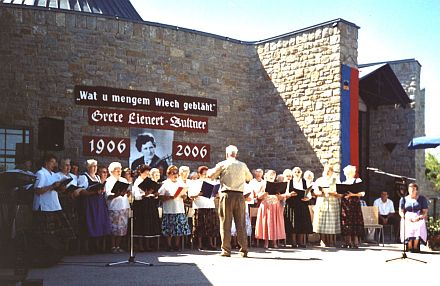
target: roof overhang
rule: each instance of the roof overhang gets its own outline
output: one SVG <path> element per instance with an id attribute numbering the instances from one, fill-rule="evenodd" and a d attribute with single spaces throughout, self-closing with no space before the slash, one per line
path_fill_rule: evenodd
<path id="1" fill-rule="evenodd" d="M 367 65 L 359 68 L 359 92 L 360 96 L 367 106 L 376 107 L 384 105 L 393 105 L 398 104 L 404 107 L 411 103 L 411 101 L 394 72 L 388 63 L 381 63 L 374 65 Z"/>

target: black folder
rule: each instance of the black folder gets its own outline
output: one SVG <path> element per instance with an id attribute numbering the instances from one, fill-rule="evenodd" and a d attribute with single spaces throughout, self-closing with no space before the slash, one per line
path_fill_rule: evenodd
<path id="1" fill-rule="evenodd" d="M 363 182 L 358 182 L 360 183 L 348 184 L 336 184 L 336 192 L 339 194 L 343 195 L 348 193 L 349 192 L 350 192 L 354 194 L 365 191 L 365 187 Z"/>
<path id="2" fill-rule="evenodd" d="M 59 181 L 60 185 L 60 187 L 65 187 L 74 179 L 70 177 L 65 177 L 67 178 L 64 178 Z"/>
<path id="3" fill-rule="evenodd" d="M 149 178 L 147 178 L 138 185 L 138 186 L 142 191 L 147 192 L 149 191 L 153 193 L 157 192 L 161 186 L 162 185 L 154 181 Z"/>
<path id="4" fill-rule="evenodd" d="M 271 182 L 267 181 L 266 184 L 266 189 L 265 191 L 270 194 L 268 195 L 284 194 L 286 191 L 288 182 Z"/>
<path id="5" fill-rule="evenodd" d="M 205 181 L 203 181 L 201 189 L 202 195 L 207 198 L 212 198 L 216 196 L 219 191 L 220 187 L 220 184 L 216 184 L 214 185 L 209 183 Z"/>
<path id="6" fill-rule="evenodd" d="M 119 181 L 117 181 L 113 187 L 111 191 L 115 196 L 118 196 L 125 195 L 126 192 L 127 194 L 127 190 L 129 186 L 129 184 Z"/>
<path id="7" fill-rule="evenodd" d="M 80 188 L 82 188 L 75 185 L 71 185 L 66 188 L 66 192 L 72 192 Z"/>
<path id="8" fill-rule="evenodd" d="M 103 183 L 95 182 L 97 183 L 94 183 L 88 186 L 88 188 L 86 190 L 90 192 L 96 192 L 104 188 L 105 186 L 105 182 Z"/>
<path id="9" fill-rule="evenodd" d="M 303 189 L 299 189 L 293 188 L 293 191 L 298 194 L 297 195 L 296 197 L 299 198 L 306 198 L 311 191 L 312 193 L 312 189 L 313 187 L 311 186 L 305 190 Z"/>

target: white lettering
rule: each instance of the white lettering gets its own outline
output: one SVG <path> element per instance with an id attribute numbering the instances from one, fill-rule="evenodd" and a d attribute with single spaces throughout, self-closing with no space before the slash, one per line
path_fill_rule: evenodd
<path id="1" fill-rule="evenodd" d="M 136 112 L 133 112 L 129 114 L 129 116 L 128 123 L 132 125 L 144 125 L 163 126 L 164 124 L 164 117 L 162 116 L 155 117 L 147 116 L 142 115 Z"/>
<path id="2" fill-rule="evenodd" d="M 179 104 L 178 100 L 172 100 L 172 101 L 164 99 L 165 98 L 157 98 L 156 96 L 155 100 L 156 106 L 163 107 L 168 107 L 177 109 L 179 108 Z"/>
<path id="3" fill-rule="evenodd" d="M 91 118 L 94 122 L 98 122 L 102 120 L 102 115 L 100 111 L 101 110 L 96 110 L 92 113 Z"/>
<path id="4" fill-rule="evenodd" d="M 188 118 L 182 119 L 176 116 L 174 116 L 170 118 L 170 126 L 177 128 L 199 129 L 200 129 L 204 130 L 206 127 L 206 122 L 204 121 L 198 120 L 194 120 L 190 118 Z"/>
<path id="5" fill-rule="evenodd" d="M 214 104 L 210 103 L 200 102 L 185 102 L 184 105 L 184 110 L 186 111 L 190 110 L 209 111 L 214 111 Z"/>
<path id="6" fill-rule="evenodd" d="M 101 111 L 99 110 L 95 110 L 91 115 L 91 119 L 95 122 L 103 121 L 104 122 L 109 122 L 122 123 L 123 121 L 123 114 L 115 113 L 117 112 L 109 113 L 101 113 Z"/>
<path id="7" fill-rule="evenodd" d="M 122 103 L 127 103 L 132 105 L 133 106 L 142 105 L 149 106 L 150 104 L 150 99 L 148 98 L 132 96 L 125 96 L 114 94 L 112 96 L 112 101 L 117 103 L 121 102 Z"/>
<path id="8" fill-rule="evenodd" d="M 92 100 L 96 101 L 97 100 L 96 97 L 97 96 L 96 92 L 91 93 L 86 91 L 80 91 L 80 99 L 83 100 Z"/>

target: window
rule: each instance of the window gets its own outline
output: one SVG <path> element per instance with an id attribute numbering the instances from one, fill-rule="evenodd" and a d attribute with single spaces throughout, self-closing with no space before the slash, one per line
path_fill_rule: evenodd
<path id="1" fill-rule="evenodd" d="M 0 128 L 0 171 L 10 170 L 15 168 L 17 162 L 18 162 L 25 158 L 30 156 L 30 130 L 25 128 L 18 128 L 14 129 L 6 128 Z"/>

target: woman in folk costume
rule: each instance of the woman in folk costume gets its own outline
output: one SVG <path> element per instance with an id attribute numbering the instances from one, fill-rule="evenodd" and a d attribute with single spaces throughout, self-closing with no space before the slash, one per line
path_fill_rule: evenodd
<path id="1" fill-rule="evenodd" d="M 130 195 L 126 191 L 119 193 L 112 193 L 113 188 L 118 181 L 124 183 L 128 185 L 128 181 L 124 178 L 121 177 L 122 169 L 122 165 L 118 162 L 113 162 L 109 165 L 108 169 L 111 175 L 106 181 L 105 186 L 105 190 L 107 199 L 110 221 L 111 219 L 111 235 L 112 233 L 111 241 L 112 247 L 111 249 L 112 253 L 118 253 L 125 252 L 120 247 L 122 239 L 127 233 L 130 206 L 128 196 Z"/>
<path id="2" fill-rule="evenodd" d="M 364 234 L 364 224 L 360 200 L 366 193 L 360 190 L 362 192 L 354 193 L 349 192 L 341 197 L 341 233 L 344 238 L 345 242 L 342 246 L 344 248 L 359 248 L 359 237 L 362 237 Z M 342 183 L 350 185 L 363 181 L 359 178 L 355 178 L 356 172 L 356 167 L 351 165 L 347 165 L 343 170 L 346 180 Z"/>
<path id="3" fill-rule="evenodd" d="M 296 242 L 297 246 L 302 248 L 306 248 L 306 235 L 313 233 L 313 228 L 309 209 L 308 205 L 311 198 L 311 193 L 306 191 L 305 196 L 300 196 L 298 195 L 290 198 L 286 201 L 293 201 L 291 205 L 293 208 L 294 215 L 293 217 L 294 221 L 293 226 L 293 235 L 296 237 L 293 240 L 294 244 Z M 307 190 L 307 185 L 306 180 L 302 178 L 302 170 L 298 167 L 294 167 L 292 171 L 293 176 L 289 183 L 289 192 L 294 192 L 295 189 L 300 190 Z"/>
<path id="4" fill-rule="evenodd" d="M 427 238 L 426 220 L 428 216 L 428 200 L 423 196 L 419 194 L 419 189 L 418 185 L 414 183 L 410 183 L 408 186 L 408 195 L 400 199 L 399 206 L 399 213 L 401 217 L 401 224 L 400 231 L 401 241 L 405 241 L 406 246 L 408 251 L 415 252 L 420 252 L 420 244 L 426 244 Z"/>
<path id="5" fill-rule="evenodd" d="M 332 247 L 336 246 L 336 235 L 341 233 L 340 216 L 340 202 L 339 197 L 336 191 L 336 184 L 338 180 L 335 174 L 332 166 L 325 166 L 322 177 L 318 178 L 314 187 L 315 188 L 314 192 L 317 197 L 314 216 L 313 227 L 313 231 L 320 234 L 322 245 Z"/>
<path id="6" fill-rule="evenodd" d="M 93 191 L 87 189 L 93 185 L 102 183 L 101 179 L 97 174 L 97 161 L 93 159 L 86 160 L 86 172 L 78 177 L 78 186 L 82 188 L 80 195 L 81 203 L 80 212 L 82 231 L 85 236 L 94 240 L 96 245 L 96 249 L 100 252 L 105 252 L 105 237 L 110 234 L 111 229 L 110 224 L 110 220 L 108 212 L 108 207 L 106 202 L 104 185 L 101 187 Z M 88 246 L 87 239 L 86 240 L 86 247 Z"/>
<path id="7" fill-rule="evenodd" d="M 270 195 L 265 191 L 266 187 L 263 187 L 257 195 L 258 199 L 261 200 L 257 215 L 255 234 L 255 239 L 263 239 L 265 248 L 269 248 L 269 241 L 273 241 L 273 247 L 278 248 L 278 241 L 286 238 L 283 213 L 284 209 L 282 203 L 286 198 L 285 194 Z M 269 181 L 274 182 L 276 178 L 276 172 L 273 170 L 268 170 L 265 175 L 265 182 Z"/>
<path id="8" fill-rule="evenodd" d="M 141 183 L 145 182 L 148 183 L 151 168 L 148 165 L 142 164 L 138 166 L 136 171 L 137 175 L 132 188 L 132 192 L 134 199 L 133 203 L 134 229 L 134 234 L 144 236 L 156 236 L 161 234 L 161 224 L 158 209 L 158 190 L 150 187 L 142 188 Z M 139 251 L 151 251 L 150 242 L 150 238 L 146 238 L 138 237 L 138 247 Z"/>
<path id="9" fill-rule="evenodd" d="M 182 182 L 178 182 L 179 175 L 179 171 L 177 167 L 172 164 L 166 171 L 168 178 L 163 183 L 159 191 L 159 197 L 162 201 L 163 205 L 162 226 L 162 234 L 166 237 L 167 241 L 168 251 L 174 251 L 172 250 L 180 251 L 180 242 L 182 236 L 190 235 L 191 231 L 189 226 L 187 217 L 185 214 L 184 200 L 187 196 L 187 190 L 186 185 L 182 185 Z M 172 237 L 175 241 L 174 248 L 172 245 Z"/>
<path id="10" fill-rule="evenodd" d="M 192 180 L 189 188 L 191 192 L 192 206 L 194 210 L 193 221 L 193 237 L 197 242 L 197 247 L 200 251 L 203 247 L 202 242 L 204 238 L 207 238 L 209 245 L 205 248 L 209 250 L 214 250 L 217 248 L 214 241 L 214 238 L 218 237 L 220 229 L 219 217 L 215 207 L 215 197 L 208 198 L 201 195 L 201 189 L 204 182 L 211 184 L 215 184 L 216 183 L 207 177 L 208 166 L 200 166 L 198 169 L 198 179 Z"/>

